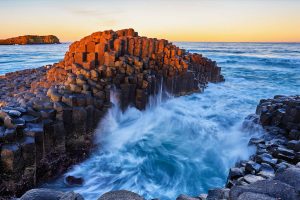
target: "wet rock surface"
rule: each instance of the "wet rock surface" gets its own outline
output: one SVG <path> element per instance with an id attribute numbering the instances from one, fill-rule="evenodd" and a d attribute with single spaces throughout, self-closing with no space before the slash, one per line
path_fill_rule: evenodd
<path id="1" fill-rule="evenodd" d="M 275 200 L 279 199 L 284 200 L 300 200 L 300 160 L 299 153 L 300 119 L 300 96 L 286 96 L 278 95 L 271 99 L 262 99 L 256 109 L 256 115 L 249 115 L 245 121 L 251 121 L 255 124 L 261 124 L 264 129 L 264 134 L 259 138 L 250 138 L 249 145 L 256 147 L 256 152 L 249 160 L 236 162 L 236 165 L 229 170 L 227 182 L 225 188 L 218 188 L 209 190 L 208 194 L 197 197 L 190 197 L 185 195 L 181 195 L 177 198 L 184 199 L 219 200 L 223 199 L 234 200 Z"/>
<path id="2" fill-rule="evenodd" d="M 144 198 L 135 193 L 128 191 L 124 190 L 120 190 L 118 191 L 112 191 L 104 194 L 97 200 L 144 200 Z"/>
<path id="3" fill-rule="evenodd" d="M 65 182 L 69 185 L 82 185 L 84 181 L 83 178 L 80 177 L 68 176 L 65 178 Z"/>
<path id="4" fill-rule="evenodd" d="M 144 110 L 151 95 L 155 95 L 162 89 L 176 95 L 183 95 L 202 91 L 207 83 L 225 81 L 220 73 L 221 69 L 215 62 L 198 54 L 189 53 L 164 40 L 153 39 L 139 36 L 133 29 L 125 29 L 116 32 L 112 31 L 97 32 L 71 44 L 69 50 L 62 61 L 53 65 L 10 73 L 0 76 L 0 170 L 0 198 L 15 196 L 19 197 L 26 191 L 48 180 L 60 175 L 73 164 L 81 161 L 87 157 L 93 146 L 93 132 L 101 118 L 112 105 L 110 98 L 112 88 L 118 94 L 121 106 L 125 110 L 127 106 L 131 105 Z M 72 179 L 71 183 L 78 183 L 78 179 Z"/>
<path id="5" fill-rule="evenodd" d="M 256 115 L 249 116 L 247 120 L 251 119 L 253 122 L 261 124 L 265 131 L 264 135 L 260 138 L 251 138 L 248 144 L 256 146 L 256 154 L 252 156 L 248 161 L 243 161 L 236 163 L 236 166 L 230 169 L 226 186 L 230 190 L 228 198 L 222 198 L 231 200 L 242 199 L 287 199 L 300 199 L 299 187 L 300 179 L 300 174 L 299 161 L 300 163 L 298 144 L 299 146 L 299 140 L 300 120 L 300 96 L 276 96 L 272 99 L 262 99 L 257 107 Z M 208 193 L 207 199 L 214 197 Z M 221 198 L 212 198 L 215 199 L 223 199 Z"/>

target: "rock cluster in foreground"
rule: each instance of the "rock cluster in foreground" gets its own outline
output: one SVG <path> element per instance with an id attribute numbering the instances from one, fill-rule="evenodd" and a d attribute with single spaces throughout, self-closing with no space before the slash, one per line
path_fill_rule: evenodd
<path id="1" fill-rule="evenodd" d="M 52 35 L 43 36 L 31 35 L 24 35 L 26 36 L 22 36 L 5 39 L 0 39 L 0 45 L 14 45 L 16 44 L 21 45 L 38 44 L 60 44 L 60 42 L 58 38 L 56 36 Z"/>
<path id="2" fill-rule="evenodd" d="M 252 156 L 249 160 L 238 162 L 235 167 L 231 168 L 228 177 L 226 188 L 219 188 L 209 190 L 208 194 L 203 194 L 196 197 L 191 197 L 184 195 L 178 196 L 176 200 L 268 200 L 300 200 L 300 107 L 300 96 L 292 96 L 288 97 L 276 95 L 274 99 L 261 100 L 257 108 L 257 115 L 249 116 L 247 120 L 251 120 L 262 125 L 266 132 L 261 138 L 252 138 L 248 145 L 255 145 L 257 149 L 256 154 Z M 133 199 L 140 200 L 145 199 L 134 193 L 127 191 L 112 191 L 101 196 L 98 200 L 129 200 Z"/>
<path id="3" fill-rule="evenodd" d="M 235 167 L 230 169 L 226 189 L 214 189 L 209 191 L 207 199 L 218 199 L 243 200 L 251 199 L 273 200 L 277 199 L 288 200 L 293 200 L 300 199 L 300 111 L 300 96 L 278 96 L 273 99 L 262 99 L 257 107 L 256 115 L 249 116 L 247 120 L 251 120 L 262 125 L 266 133 L 260 138 L 253 138 L 249 141 L 249 145 L 256 145 L 256 153 L 249 160 L 238 162 Z"/>
<path id="4" fill-rule="evenodd" d="M 150 39 L 145 37 L 141 37 L 132 29 L 126 29 L 115 32 L 111 31 L 98 32 L 86 37 L 79 41 L 72 44 L 63 61 L 53 65 L 30 70 L 25 70 L 7 74 L 0 77 L 0 85 L 2 89 L 0 93 L 0 197 L 20 196 L 27 190 L 64 172 L 69 166 L 82 160 L 89 154 L 92 146 L 93 132 L 101 118 L 111 106 L 110 97 L 111 88 L 114 88 L 119 95 L 119 99 L 123 110 L 129 105 L 135 106 L 139 109 L 144 109 L 151 95 L 156 95 L 161 86 L 166 90 L 175 95 L 183 95 L 202 90 L 208 82 L 218 82 L 224 80 L 216 63 L 198 54 L 192 54 L 171 44 L 165 40 Z"/>
<path id="5" fill-rule="evenodd" d="M 228 177 L 226 188 L 219 188 L 209 190 L 208 194 L 202 194 L 197 197 L 191 197 L 184 195 L 178 196 L 176 200 L 268 200 L 299 200 L 300 198 L 300 116 L 300 96 L 275 96 L 274 99 L 261 100 L 257 108 L 257 115 L 250 115 L 247 120 L 253 120 L 253 122 L 261 124 L 265 130 L 265 134 L 260 138 L 252 138 L 248 145 L 255 145 L 257 149 L 256 154 L 252 156 L 249 160 L 238 162 L 235 167 L 231 168 Z M 143 200 L 143 198 L 137 194 L 127 191 L 122 190 L 120 191 L 113 191 L 102 195 L 98 200 Z"/>

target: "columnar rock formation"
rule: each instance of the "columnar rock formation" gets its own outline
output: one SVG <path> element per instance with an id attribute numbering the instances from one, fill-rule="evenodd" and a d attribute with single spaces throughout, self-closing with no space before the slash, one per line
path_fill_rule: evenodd
<path id="1" fill-rule="evenodd" d="M 110 98 L 110 92 L 113 86 L 119 94 L 121 104 L 124 109 L 130 104 L 144 110 L 150 95 L 155 95 L 161 85 L 172 94 L 179 95 L 187 94 L 202 89 L 207 82 L 218 82 L 224 80 L 216 63 L 198 54 L 191 54 L 173 45 L 165 40 L 150 39 L 139 37 L 133 29 L 127 29 L 116 32 L 112 31 L 98 32 L 84 38 L 78 42 L 72 43 L 63 61 L 53 65 L 30 70 L 26 70 L 7 74 L 0 77 L 0 85 L 2 89 L 0 93 L 0 178 L 0 196 L 20 195 L 26 190 L 50 178 L 57 176 L 73 164 L 86 157 L 91 149 L 93 132 L 99 121 L 111 105 Z"/>
<path id="2" fill-rule="evenodd" d="M 207 199 L 228 199 L 232 200 L 253 199 L 277 199 L 296 200 L 300 199 L 300 111 L 300 96 L 284 96 L 278 95 L 271 99 L 262 99 L 257 107 L 256 115 L 250 115 L 247 120 L 253 121 L 263 126 L 265 133 L 259 138 L 252 138 L 248 144 L 256 146 L 256 153 L 249 160 L 238 162 L 235 167 L 230 168 L 226 188 L 209 190 Z"/>
<path id="3" fill-rule="evenodd" d="M 60 42 L 58 38 L 56 36 L 52 35 L 43 36 L 31 35 L 24 35 L 26 36 L 21 36 L 12 38 L 4 39 L 0 40 L 0 45 L 12 45 L 17 44 L 21 45 L 34 44 L 59 44 Z"/>
<path id="4" fill-rule="evenodd" d="M 109 101 L 109 92 L 112 85 L 116 87 L 120 92 L 122 107 L 125 108 L 128 104 L 132 104 L 140 109 L 144 109 L 147 103 L 149 96 L 156 94 L 162 82 L 168 91 L 176 95 L 183 95 L 200 90 L 199 84 L 203 85 L 209 82 L 219 82 L 224 80 L 220 73 L 221 69 L 217 67 L 216 63 L 198 54 L 190 54 L 165 40 L 150 39 L 145 37 L 141 37 L 132 29 L 124 29 L 116 32 L 112 31 L 96 32 L 71 45 L 62 62 L 48 72 L 47 77 L 49 81 L 54 81 L 60 83 L 64 83 L 66 89 L 76 93 L 81 93 L 87 95 L 92 95 L 105 102 Z"/>

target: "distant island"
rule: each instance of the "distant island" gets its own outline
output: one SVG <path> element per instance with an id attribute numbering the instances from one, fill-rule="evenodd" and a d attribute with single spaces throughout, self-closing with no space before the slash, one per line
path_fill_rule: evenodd
<path id="1" fill-rule="evenodd" d="M 22 36 L 5 39 L 0 39 L 0 45 L 13 45 L 18 44 L 16 45 L 41 44 L 60 44 L 59 38 L 53 35 L 42 36 L 32 35 L 24 35 L 26 36 Z"/>

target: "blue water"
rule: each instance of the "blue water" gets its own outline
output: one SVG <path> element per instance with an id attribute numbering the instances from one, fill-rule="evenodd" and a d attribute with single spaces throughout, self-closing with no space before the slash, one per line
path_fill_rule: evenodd
<path id="1" fill-rule="evenodd" d="M 174 199 L 182 193 L 194 196 L 207 192 L 209 188 L 222 187 L 226 181 L 228 170 L 238 160 L 247 158 L 255 151 L 247 145 L 250 136 L 262 134 L 258 127 L 243 127 L 244 118 L 249 114 L 254 113 L 257 104 L 261 98 L 270 98 L 277 94 L 291 95 L 300 93 L 300 44 L 240 43 L 176 43 L 181 47 L 185 48 L 192 52 L 200 53 L 218 62 L 226 79 L 225 83 L 209 84 L 205 92 L 177 98 L 161 99 L 159 95 L 152 102 L 146 111 L 139 111 L 134 108 L 130 108 L 123 114 L 118 107 L 116 98 L 111 98 L 115 105 L 99 125 L 94 142 L 98 144 L 100 148 L 96 149 L 89 159 L 73 167 L 63 176 L 70 175 L 83 177 L 85 181 L 82 186 L 71 187 L 64 184 L 63 177 L 43 186 L 64 190 L 73 190 L 80 193 L 88 200 L 96 199 L 104 193 L 111 190 L 124 189 L 136 192 L 148 199 L 156 197 L 163 199 Z"/>
<path id="2" fill-rule="evenodd" d="M 0 45 L 0 76 L 6 73 L 24 69 L 35 68 L 50 64 L 54 64 L 53 63 L 63 59 L 65 53 L 68 49 L 69 43 L 63 43 L 65 44 L 42 45 L 32 45 L 28 46 L 20 45 Z"/>

